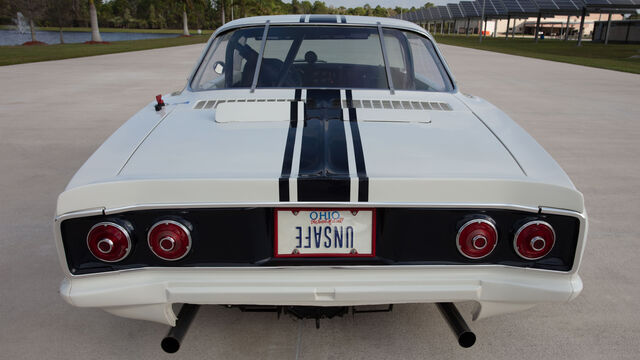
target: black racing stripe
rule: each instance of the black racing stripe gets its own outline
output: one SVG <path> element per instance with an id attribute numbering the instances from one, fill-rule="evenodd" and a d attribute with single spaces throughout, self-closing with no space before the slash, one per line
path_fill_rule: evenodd
<path id="1" fill-rule="evenodd" d="M 350 201 L 350 184 L 346 137 L 344 130 L 343 118 L 339 90 L 307 90 L 307 96 L 304 113 L 304 127 L 302 136 L 300 166 L 297 182 L 298 196 L 298 201 Z"/>
<path id="2" fill-rule="evenodd" d="M 337 23 L 338 21 L 336 16 L 334 15 L 310 15 L 309 18 L 309 23 Z"/>
<path id="3" fill-rule="evenodd" d="M 302 23 L 306 22 L 305 21 L 306 15 L 302 15 L 300 18 L 299 22 Z"/>
<path id="4" fill-rule="evenodd" d="M 346 16 L 345 15 L 341 15 L 341 23 L 347 23 L 346 18 Z"/>
<path id="5" fill-rule="evenodd" d="M 298 111 L 298 103 L 301 98 L 301 89 L 295 89 L 295 98 L 293 102 L 291 102 L 290 115 L 290 123 L 286 142 L 281 175 L 279 179 L 279 200 L 285 202 L 290 201 L 289 192 L 289 180 L 291 173 L 293 153 L 297 129 Z"/>
<path id="6" fill-rule="evenodd" d="M 356 109 L 353 107 L 352 90 L 346 90 L 347 103 L 349 110 L 349 114 L 350 124 L 354 147 L 354 152 L 357 172 L 359 180 L 358 197 L 358 202 L 367 202 L 369 193 L 369 180 L 366 172 L 366 168 L 361 137 L 357 120 L 357 114 Z"/>
<path id="7" fill-rule="evenodd" d="M 352 90 L 345 90 L 346 99 L 347 103 L 347 108 L 352 109 L 350 108 L 354 108 L 353 103 L 353 101 Z"/>

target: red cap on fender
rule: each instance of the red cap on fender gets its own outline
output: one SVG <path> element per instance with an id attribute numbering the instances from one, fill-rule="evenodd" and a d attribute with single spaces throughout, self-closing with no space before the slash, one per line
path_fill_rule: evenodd
<path id="1" fill-rule="evenodd" d="M 158 105 L 164 105 L 164 100 L 163 102 L 162 95 L 160 94 L 155 96 L 157 97 L 156 98 Z"/>

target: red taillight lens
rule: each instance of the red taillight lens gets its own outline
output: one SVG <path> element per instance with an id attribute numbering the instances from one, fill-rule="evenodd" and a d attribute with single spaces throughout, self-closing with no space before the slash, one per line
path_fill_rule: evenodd
<path id="1" fill-rule="evenodd" d="M 497 245 L 498 235 L 495 225 L 489 220 L 477 218 L 469 221 L 460 227 L 456 238 L 456 242 L 458 249 L 463 256 L 472 259 L 479 259 L 485 257 L 491 253 Z"/>
<path id="2" fill-rule="evenodd" d="M 87 245 L 93 256 L 102 261 L 107 262 L 117 262 L 123 260 L 129 253 L 131 249 L 131 241 L 129 233 L 124 227 L 112 222 L 103 222 L 95 225 L 91 228 L 87 236 Z"/>
<path id="3" fill-rule="evenodd" d="M 514 242 L 515 251 L 523 258 L 529 260 L 533 260 L 541 258 L 547 255 L 553 247 L 555 242 L 555 233 L 551 225 L 543 221 L 531 221 L 519 228 L 515 235 Z"/>
<path id="4" fill-rule="evenodd" d="M 191 247 L 191 238 L 189 229 L 179 222 L 171 220 L 165 220 L 157 223 L 150 228 L 148 235 L 148 245 L 152 252 L 158 257 L 165 260 L 172 261 L 181 259 L 187 255 Z"/>

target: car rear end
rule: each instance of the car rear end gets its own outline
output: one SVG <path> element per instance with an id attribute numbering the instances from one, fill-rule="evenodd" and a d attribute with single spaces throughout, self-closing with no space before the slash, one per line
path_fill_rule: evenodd
<path id="1" fill-rule="evenodd" d="M 214 38 L 184 93 L 165 98 L 166 107 L 147 107 L 121 128 L 86 163 L 59 198 L 55 229 L 59 255 L 66 276 L 60 294 L 73 306 L 102 308 L 116 315 L 176 325 L 174 304 L 282 307 L 299 317 L 330 316 L 353 306 L 474 301 L 480 305 L 473 315 L 477 318 L 526 309 L 540 302 L 568 302 L 583 289 L 578 269 L 586 237 L 587 221 L 583 198 L 553 159 L 508 117 L 481 100 L 459 94 L 432 41 L 421 30 L 394 20 L 385 25 L 369 19 L 346 30 L 338 28 L 342 17 L 334 16 L 335 23 L 315 17 L 320 24 L 313 32 L 312 16 L 303 16 L 301 30 L 286 17 L 286 22 L 237 24 L 239 35 L 221 33 L 230 48 L 223 57 Z M 359 41 L 378 57 L 357 65 L 366 76 L 352 78 L 352 88 L 337 83 L 351 67 L 331 66 L 332 61 L 351 61 L 342 55 L 322 56 L 293 56 L 303 40 L 325 34 L 334 42 Z M 407 71 L 391 65 L 400 58 L 386 53 L 384 43 L 396 40 L 398 47 L 414 46 L 432 60 L 422 75 L 405 80 Z M 263 62 L 268 73 L 284 75 L 260 78 L 260 61 L 269 41 L 285 40 L 293 55 Z M 457 318 L 445 305 L 439 305 L 447 318 Z M 280 78 L 297 86 L 282 86 Z"/>

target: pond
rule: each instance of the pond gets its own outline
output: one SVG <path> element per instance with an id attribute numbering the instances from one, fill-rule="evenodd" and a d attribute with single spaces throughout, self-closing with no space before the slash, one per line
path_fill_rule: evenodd
<path id="1" fill-rule="evenodd" d="M 178 37 L 180 34 L 165 34 L 155 33 L 133 32 L 101 32 L 101 36 L 103 41 L 111 42 L 127 40 L 134 40 Z M 16 30 L 0 30 L 0 45 L 20 45 L 31 40 L 31 36 L 30 32 L 20 33 Z M 63 31 L 64 43 L 81 43 L 91 40 L 91 32 L 75 32 Z M 60 44 L 60 37 L 58 31 L 36 31 L 36 39 L 47 44 Z"/>

